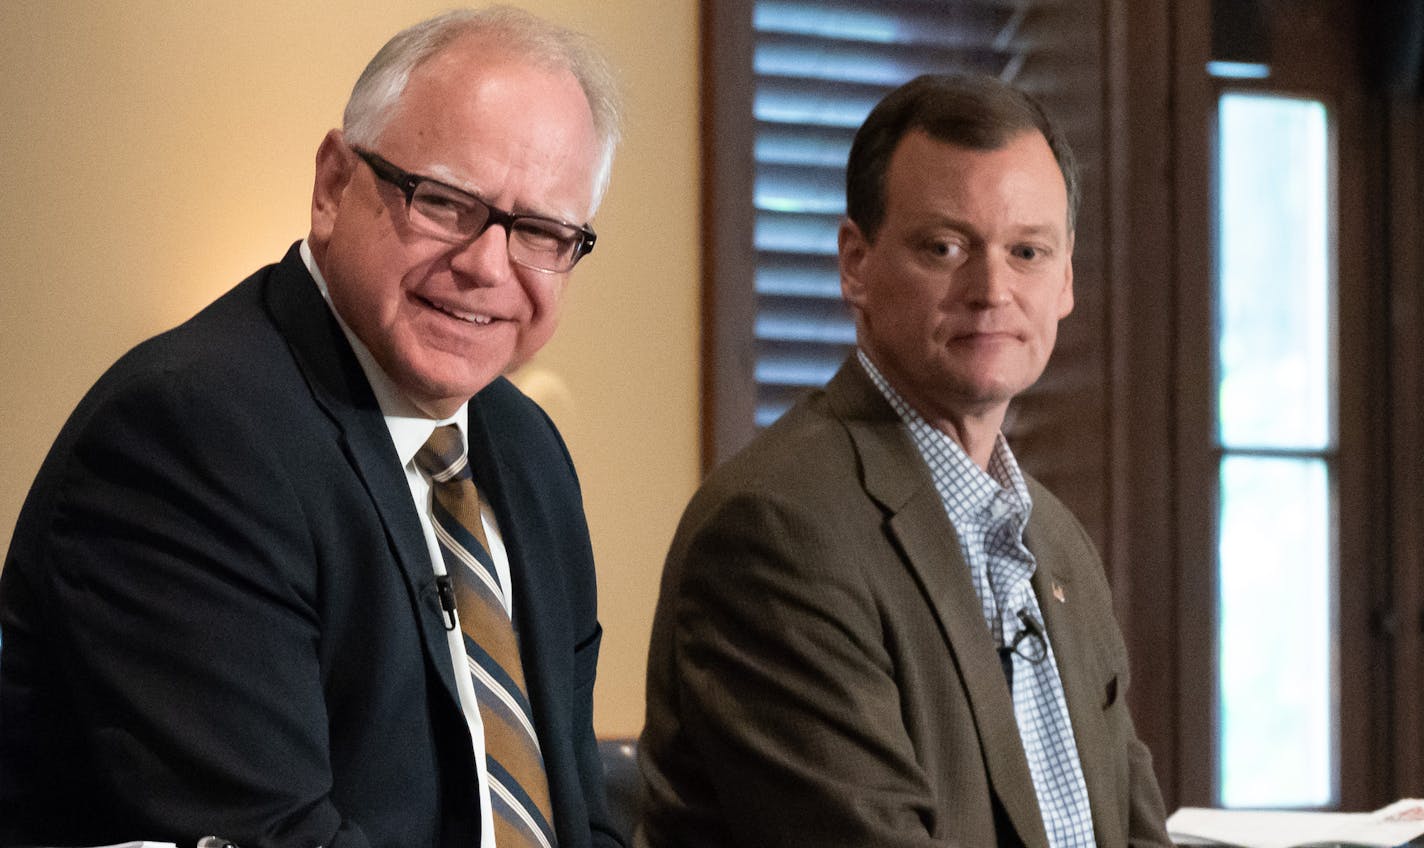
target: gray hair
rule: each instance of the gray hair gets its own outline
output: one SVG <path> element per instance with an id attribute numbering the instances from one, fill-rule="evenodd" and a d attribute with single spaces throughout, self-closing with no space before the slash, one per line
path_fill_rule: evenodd
<path id="1" fill-rule="evenodd" d="M 454 9 L 418 23 L 396 34 L 375 54 L 356 82 L 343 114 L 343 133 L 349 143 L 372 147 L 391 119 L 413 71 L 459 38 L 468 35 L 489 35 L 505 50 L 516 53 L 535 66 L 566 70 L 576 78 L 586 96 L 602 148 L 593 201 L 596 208 L 608 186 L 614 152 L 621 135 L 621 99 L 612 69 L 594 42 L 584 35 L 512 7 L 496 6 L 483 9 Z"/>

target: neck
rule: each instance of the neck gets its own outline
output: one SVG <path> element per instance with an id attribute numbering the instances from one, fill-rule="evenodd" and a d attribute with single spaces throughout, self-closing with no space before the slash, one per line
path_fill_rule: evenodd
<path id="1" fill-rule="evenodd" d="M 926 417 L 929 422 L 956 442 L 976 465 L 986 470 L 1002 425 L 1003 415 L 1001 414 L 982 417 L 937 418 Z"/>

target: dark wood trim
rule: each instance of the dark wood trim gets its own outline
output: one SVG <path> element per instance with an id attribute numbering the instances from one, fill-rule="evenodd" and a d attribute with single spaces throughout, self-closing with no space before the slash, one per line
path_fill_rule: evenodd
<path id="1" fill-rule="evenodd" d="M 1218 475 L 1214 453 L 1215 413 L 1215 306 L 1212 294 L 1213 273 L 1210 246 L 1213 242 L 1211 143 L 1216 127 L 1213 91 L 1205 70 L 1210 51 L 1210 0 L 1179 0 L 1172 4 L 1170 49 L 1175 68 L 1171 92 L 1172 128 L 1170 147 L 1174 241 L 1171 255 L 1176 271 L 1176 405 L 1175 410 L 1177 607 L 1176 626 L 1179 735 L 1182 746 L 1178 772 L 1179 805 L 1213 805 L 1216 800 L 1218 718 L 1216 712 L 1216 578 Z"/>
<path id="2" fill-rule="evenodd" d="M 1107 549 L 1114 595 L 1134 669 L 1131 704 L 1138 732 L 1153 754 L 1156 773 L 1169 808 L 1177 807 L 1179 769 L 1197 753 L 1184 750 L 1179 732 L 1180 683 L 1178 669 L 1174 492 L 1175 320 L 1177 301 L 1171 172 L 1173 121 L 1169 109 L 1173 72 L 1169 51 L 1172 23 L 1167 0 L 1107 0 L 1105 14 L 1105 143 L 1108 196 L 1104 207 L 1107 250 L 1109 365 L 1109 535 Z"/>
<path id="3" fill-rule="evenodd" d="M 1396 99 L 1386 105 L 1388 182 L 1385 198 L 1389 251 L 1390 307 L 1391 445 L 1394 458 L 1390 483 L 1392 576 L 1390 594 L 1394 602 L 1392 664 L 1395 673 L 1390 696 L 1393 795 L 1420 798 L 1424 790 L 1424 696 L 1424 476 L 1420 472 L 1424 448 L 1424 423 L 1419 406 L 1424 395 L 1424 120 L 1424 100 Z"/>
<path id="4" fill-rule="evenodd" d="M 701 7 L 702 45 L 703 269 L 702 318 L 702 468 L 704 473 L 748 441 L 755 432 L 755 351 L 754 230 L 755 226 L 753 150 L 755 127 L 751 119 L 754 90 L 752 62 L 754 43 L 751 0 L 703 0 Z"/>
<path id="5" fill-rule="evenodd" d="M 1339 797 L 1342 810 L 1370 810 L 1395 800 L 1390 787 L 1390 729 L 1386 699 L 1391 677 L 1387 634 L 1379 625 L 1388 613 L 1392 567 L 1388 548 L 1390 516 L 1378 496 L 1389 487 L 1388 352 L 1388 263 L 1383 258 L 1384 233 L 1371 209 L 1386 191 L 1378 122 L 1366 111 L 1363 81 L 1344 55 L 1337 76 L 1318 92 L 1331 111 L 1335 127 L 1336 255 L 1338 298 L 1336 321 L 1338 372 L 1337 388 L 1339 449 L 1336 467 L 1338 549 L 1339 743 Z"/>

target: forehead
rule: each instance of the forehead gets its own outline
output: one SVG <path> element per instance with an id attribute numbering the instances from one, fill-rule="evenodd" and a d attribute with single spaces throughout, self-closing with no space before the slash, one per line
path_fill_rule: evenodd
<path id="1" fill-rule="evenodd" d="M 888 165 L 885 182 L 885 203 L 888 216 L 899 210 L 918 213 L 937 212 L 959 216 L 970 212 L 1011 217 L 1029 223 L 1056 221 L 1066 226 L 1067 190 L 1063 175 L 1043 135 L 1034 129 L 1013 135 L 1000 148 L 981 150 L 941 141 L 918 129 L 907 134 L 896 147 Z"/>
<path id="2" fill-rule="evenodd" d="M 567 69 L 538 65 L 483 36 L 466 36 L 456 40 L 413 70 L 392 118 L 381 135 L 380 147 L 404 166 L 447 179 L 457 185 L 486 194 L 518 189 L 531 196 L 516 199 L 543 204 L 545 200 L 568 204 L 550 195 L 571 192 L 582 200 L 592 196 L 600 148 L 589 103 L 577 79 Z M 580 210 L 566 209 L 562 212 L 579 218 Z"/>
<path id="3" fill-rule="evenodd" d="M 458 38 L 413 69 L 397 107 L 397 115 L 404 120 L 435 125 L 471 117 L 483 121 L 518 118 L 523 123 L 556 118 L 554 132 L 592 127 L 592 115 L 587 99 L 576 77 L 566 68 L 538 63 L 484 35 L 469 35 Z M 512 115 L 508 111 L 511 106 L 519 108 Z"/>

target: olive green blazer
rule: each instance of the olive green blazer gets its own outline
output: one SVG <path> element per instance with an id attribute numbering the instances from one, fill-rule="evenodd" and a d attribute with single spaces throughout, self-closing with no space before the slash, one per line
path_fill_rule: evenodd
<path id="1" fill-rule="evenodd" d="M 683 516 L 667 561 L 655 618 L 648 677 L 648 710 L 639 752 L 648 799 L 638 843 L 659 848 L 713 846 L 970 846 L 1048 846 L 1006 681 L 957 539 L 925 464 L 895 413 L 852 357 L 825 388 L 802 402 L 708 479 Z M 1099 846 L 1168 846 L 1162 802 L 1148 752 L 1136 735 L 1126 702 L 1128 663 L 1101 563 L 1086 533 L 1061 502 L 1030 478 L 1034 507 L 1024 539 L 1038 562 L 1034 585 L 1061 674 L 1089 794 Z"/>

